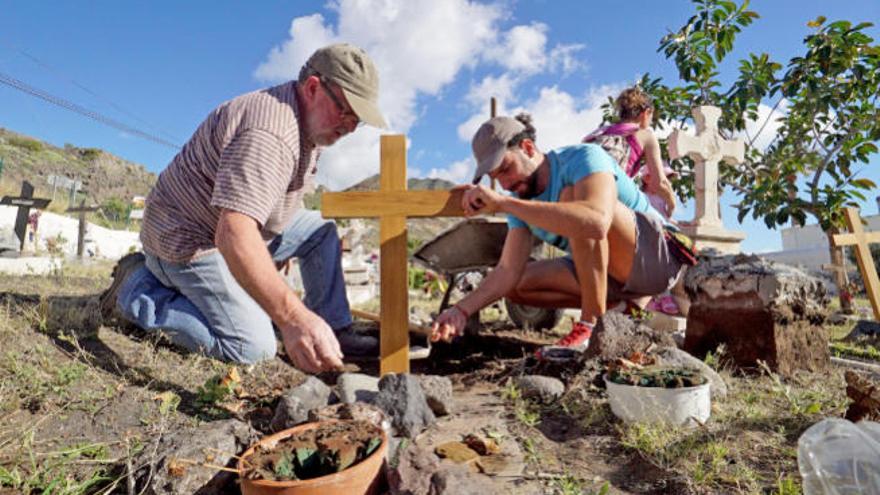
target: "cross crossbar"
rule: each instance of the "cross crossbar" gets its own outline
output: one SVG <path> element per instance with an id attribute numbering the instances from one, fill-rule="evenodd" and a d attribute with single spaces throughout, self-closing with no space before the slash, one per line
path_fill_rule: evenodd
<path id="1" fill-rule="evenodd" d="M 20 250 L 24 249 L 26 231 L 29 214 L 31 208 L 44 209 L 51 201 L 50 199 L 40 198 L 33 198 L 34 187 L 29 181 L 23 181 L 19 197 L 4 196 L 0 201 L 0 205 L 10 205 L 18 207 L 14 230 L 20 242 Z"/>
<path id="2" fill-rule="evenodd" d="M 878 242 L 877 232 L 864 232 L 862 225 L 862 221 L 857 208 L 845 208 L 844 213 L 847 226 L 850 230 L 850 234 L 837 234 L 832 236 L 832 242 L 835 247 L 848 246 L 854 246 L 859 267 L 873 311 L 875 320 L 880 322 L 880 282 L 874 262 L 870 252 L 869 244 Z"/>
<path id="3" fill-rule="evenodd" d="M 461 191 L 406 191 L 406 140 L 404 135 L 383 135 L 380 141 L 380 191 L 325 193 L 322 197 L 322 215 L 328 218 L 378 217 L 380 224 L 380 374 L 409 372 L 409 322 L 407 260 L 407 235 L 406 220 L 410 217 L 463 216 L 463 211 L 460 206 Z"/>

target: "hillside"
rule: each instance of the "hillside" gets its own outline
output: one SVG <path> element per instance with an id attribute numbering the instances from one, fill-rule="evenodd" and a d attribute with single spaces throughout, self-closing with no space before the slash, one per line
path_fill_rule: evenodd
<path id="1" fill-rule="evenodd" d="M 46 180 L 51 175 L 61 175 L 84 182 L 83 188 L 88 192 L 88 202 L 102 204 L 114 198 L 128 203 L 133 196 L 147 194 L 156 180 L 156 175 L 148 171 L 141 165 L 128 161 L 96 148 L 81 148 L 68 143 L 61 148 L 37 139 L 5 129 L 0 127 L 0 158 L 4 162 L 0 179 L 0 188 L 4 194 L 18 193 L 22 179 L 30 181 L 35 186 L 35 196 L 52 197 L 52 187 Z M 66 207 L 66 202 L 57 201 L 54 209 Z M 56 198 L 64 198 L 65 191 L 56 191 Z"/>

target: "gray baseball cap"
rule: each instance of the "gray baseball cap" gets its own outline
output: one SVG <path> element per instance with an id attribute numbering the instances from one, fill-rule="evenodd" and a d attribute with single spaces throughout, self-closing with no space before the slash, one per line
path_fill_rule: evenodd
<path id="1" fill-rule="evenodd" d="M 472 150 L 477 163 L 477 167 L 473 180 L 474 184 L 478 183 L 482 176 L 499 166 L 511 140 L 526 129 L 524 124 L 513 118 L 502 116 L 492 118 L 480 126 L 472 141 Z"/>
<path id="2" fill-rule="evenodd" d="M 374 64 L 367 54 L 361 48 L 345 43 L 331 45 L 318 49 L 305 63 L 327 79 L 340 87 L 347 101 L 360 120 L 375 127 L 386 128 L 387 124 L 378 108 L 379 82 L 378 72 Z"/>

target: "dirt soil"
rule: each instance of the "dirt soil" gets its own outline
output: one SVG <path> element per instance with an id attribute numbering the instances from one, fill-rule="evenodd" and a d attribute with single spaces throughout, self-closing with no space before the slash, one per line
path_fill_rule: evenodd
<path id="1" fill-rule="evenodd" d="M 412 373 L 447 375 L 453 382 L 456 408 L 415 440 L 429 449 L 474 433 L 497 441 L 505 460 L 492 468 L 505 493 L 614 494 L 797 493 L 800 485 L 796 461 L 796 440 L 806 428 L 827 416 L 842 416 L 847 404 L 842 369 L 783 378 L 768 372 L 746 374 L 723 368 L 724 352 L 710 356 L 731 389 L 726 398 L 714 400 L 711 421 L 702 427 L 686 430 L 620 423 L 611 413 L 595 367 L 576 369 L 543 367 L 530 358 L 539 345 L 558 338 L 564 326 L 551 335 L 514 329 L 503 316 L 485 322 L 485 330 L 454 345 L 435 345 L 430 359 L 413 362 Z M 282 356 L 254 366 L 238 367 L 233 382 L 230 365 L 172 348 L 163 338 L 124 326 L 88 327 L 98 292 L 109 284 L 110 264 L 68 265 L 62 273 L 52 277 L 0 277 L 0 493 L 128 493 L 132 459 L 149 449 L 165 434 L 224 418 L 239 418 L 265 434 L 280 394 L 306 379 Z M 540 404 L 523 399 L 510 379 L 525 373 L 559 376 L 567 386 L 564 396 L 554 403 Z M 377 374 L 377 363 L 351 364 L 345 370 Z M 436 309 L 440 302 L 415 300 L 414 304 Z M 337 381 L 335 373 L 318 376 L 331 385 Z M 238 492 L 237 484 L 228 486 L 229 494 Z"/>

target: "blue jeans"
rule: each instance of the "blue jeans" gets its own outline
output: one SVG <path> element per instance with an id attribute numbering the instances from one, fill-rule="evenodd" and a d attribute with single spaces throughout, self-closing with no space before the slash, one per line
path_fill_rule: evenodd
<path id="1" fill-rule="evenodd" d="M 176 345 L 222 360 L 250 363 L 274 357 L 277 348 L 272 320 L 236 281 L 219 251 L 215 250 L 186 263 L 174 263 L 146 254 L 146 265 L 132 273 L 120 288 L 116 305 L 124 317 L 145 330 L 162 330 Z M 305 294 L 304 304 L 325 320 L 332 329 L 337 330 L 352 324 L 341 267 L 341 247 L 335 223 L 322 218 L 318 211 L 299 209 L 284 232 L 267 243 L 274 262 L 282 262 L 294 257 L 298 258 Z"/>

